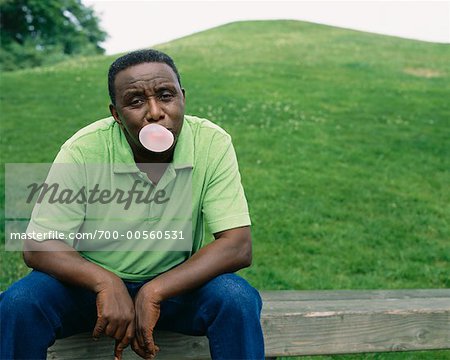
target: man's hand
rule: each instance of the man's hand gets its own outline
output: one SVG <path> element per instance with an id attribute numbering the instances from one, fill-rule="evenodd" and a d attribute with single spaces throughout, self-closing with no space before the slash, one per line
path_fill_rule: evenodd
<path id="1" fill-rule="evenodd" d="M 122 280 L 119 279 L 101 287 L 97 294 L 96 302 L 97 306 L 97 321 L 92 335 L 94 339 L 98 339 L 101 334 L 104 334 L 115 339 L 116 343 L 114 353 L 116 360 L 121 360 L 123 350 L 127 347 L 134 336 L 134 331 L 135 327 L 134 322 L 135 314 L 133 302 Z"/>
<path id="2" fill-rule="evenodd" d="M 134 335 L 134 321 L 135 315 L 133 302 L 124 283 L 118 276 L 96 264 L 85 259 L 72 247 L 59 240 L 48 240 L 41 242 L 28 239 L 24 244 L 24 261 L 30 267 L 50 275 L 63 282 L 88 289 L 96 294 L 97 312 L 97 321 L 93 333 L 94 340 L 103 333 L 116 339 L 115 357 L 120 360 L 124 349 L 130 342 Z"/>
<path id="3" fill-rule="evenodd" d="M 154 343 L 153 334 L 156 324 L 160 316 L 160 300 L 152 293 L 151 286 L 151 281 L 140 289 L 135 299 L 135 336 L 132 342 L 132 348 L 138 355 L 147 360 L 154 358 L 159 350 L 159 347 Z"/>

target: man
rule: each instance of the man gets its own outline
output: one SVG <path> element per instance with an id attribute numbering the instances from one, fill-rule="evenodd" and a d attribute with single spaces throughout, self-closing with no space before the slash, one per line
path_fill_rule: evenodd
<path id="1" fill-rule="evenodd" d="M 138 177 L 155 189 L 176 191 L 186 185 L 176 182 L 188 173 L 192 182 L 192 247 L 187 251 L 113 251 L 75 250 L 77 244 L 68 242 L 66 237 L 42 241 L 28 240 L 25 245 L 24 258 L 26 264 L 34 269 L 29 275 L 14 284 L 1 295 L 2 359 L 17 358 L 45 358 L 47 349 L 56 339 L 91 330 L 95 339 L 104 334 L 115 339 L 115 358 L 121 359 L 123 349 L 129 345 L 144 359 L 153 359 L 159 350 L 153 339 L 153 330 L 157 328 L 195 335 L 208 335 L 212 359 L 264 359 L 263 337 L 259 318 L 262 304 L 258 292 L 234 272 L 251 264 L 250 221 L 233 148 L 228 134 L 207 120 L 185 115 L 185 93 L 173 60 L 165 54 L 154 50 L 143 50 L 130 53 L 118 59 L 111 65 L 108 78 L 112 117 L 98 121 L 79 131 L 63 145 L 54 163 L 70 163 L 79 165 L 88 173 L 89 164 L 103 164 L 95 175 L 101 174 L 102 184 L 111 189 L 117 186 L 134 186 Z M 56 204 L 47 211 L 45 205 L 34 209 L 28 232 L 56 230 L 63 234 L 94 230 L 86 219 L 94 213 L 102 221 L 116 218 L 107 212 L 99 212 L 93 203 Z M 141 128 L 154 123 L 159 124 L 172 132 L 175 142 L 167 151 L 151 152 L 139 140 Z M 113 223 L 120 228 L 117 233 L 131 230 L 129 224 L 137 228 L 152 216 L 155 204 L 131 204 L 133 214 Z M 61 173 L 60 180 L 73 186 L 73 182 L 82 182 L 87 176 Z M 215 240 L 202 248 L 204 222 L 214 234 Z M 67 221 L 55 221 L 62 213 Z"/>

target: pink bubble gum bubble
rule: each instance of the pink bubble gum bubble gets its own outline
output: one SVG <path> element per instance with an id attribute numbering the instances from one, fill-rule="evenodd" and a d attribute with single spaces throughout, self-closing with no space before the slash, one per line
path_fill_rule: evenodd
<path id="1" fill-rule="evenodd" d="M 150 124 L 143 127 L 139 133 L 139 139 L 142 145 L 147 149 L 153 152 L 162 152 L 168 150 L 172 145 L 174 141 L 174 137 L 172 133 L 163 126 L 156 124 Z"/>

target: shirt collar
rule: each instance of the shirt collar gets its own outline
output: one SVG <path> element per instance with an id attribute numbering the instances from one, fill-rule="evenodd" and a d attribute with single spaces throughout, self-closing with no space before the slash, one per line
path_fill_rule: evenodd
<path id="1" fill-rule="evenodd" d="M 189 168 L 193 168 L 194 160 L 194 141 L 192 131 L 189 122 L 184 119 L 182 129 L 178 138 L 175 148 L 173 160 L 173 164 L 175 169 Z"/>
<path id="2" fill-rule="evenodd" d="M 113 125 L 112 138 L 113 170 L 116 173 L 138 173 L 140 171 L 135 162 L 131 148 L 123 132 L 115 121 Z M 189 124 L 186 120 L 183 120 L 183 125 L 175 147 L 174 156 L 172 162 L 174 169 L 193 168 L 194 158 L 194 144 L 192 130 Z"/>

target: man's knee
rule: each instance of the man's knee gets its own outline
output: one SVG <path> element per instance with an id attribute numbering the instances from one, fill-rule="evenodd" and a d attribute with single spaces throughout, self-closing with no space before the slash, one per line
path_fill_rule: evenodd
<path id="1" fill-rule="evenodd" d="M 34 288 L 20 283 L 20 282 L 13 285 L 7 290 L 0 295 L 0 310 L 2 321 L 7 317 L 11 317 L 25 321 L 35 321 L 37 315 L 41 315 L 45 305 L 45 299 L 37 295 Z"/>
<path id="2" fill-rule="evenodd" d="M 244 279 L 234 274 L 222 274 L 211 281 L 214 289 L 216 305 L 220 305 L 220 309 L 240 314 L 247 313 L 260 314 L 262 306 L 262 301 L 259 292 Z"/>
<path id="3" fill-rule="evenodd" d="M 52 320 L 52 324 L 56 326 L 59 325 L 56 314 L 62 309 L 70 298 L 68 298 L 64 290 L 65 286 L 60 281 L 45 273 L 37 271 L 32 272 L 12 285 L 5 292 L 1 294 L 1 314 L 2 318 L 11 316 L 18 320 L 29 323 L 40 319 L 46 322 Z"/>

